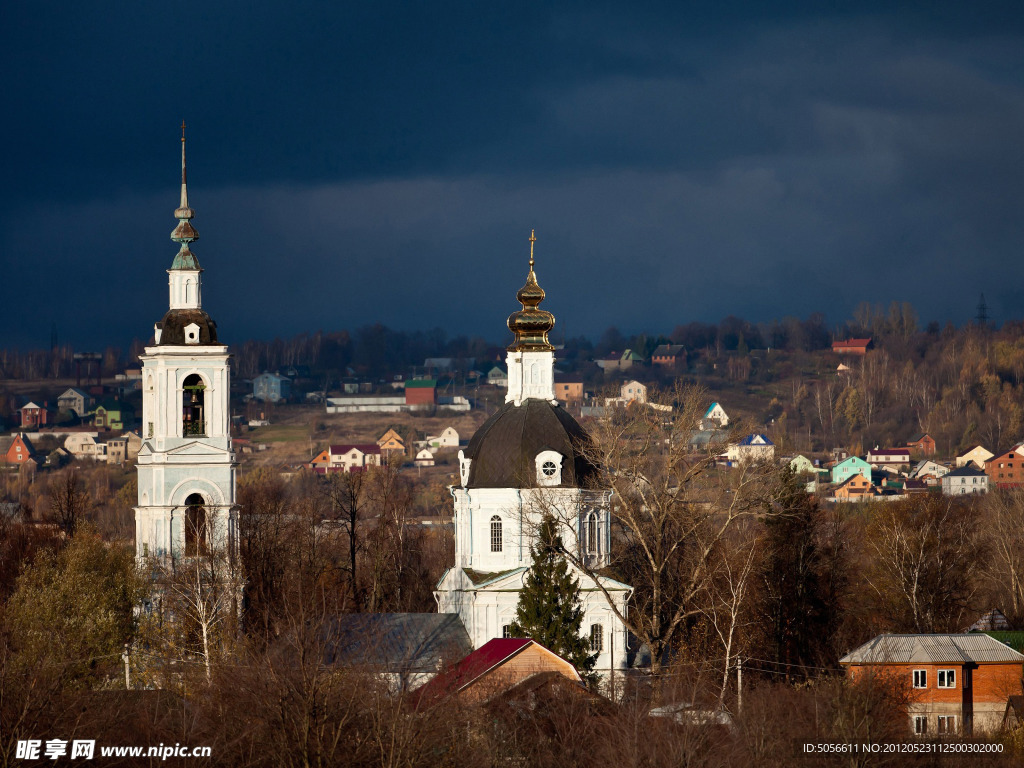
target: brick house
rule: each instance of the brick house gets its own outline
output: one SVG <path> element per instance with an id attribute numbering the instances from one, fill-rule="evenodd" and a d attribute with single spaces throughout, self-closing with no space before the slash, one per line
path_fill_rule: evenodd
<path id="1" fill-rule="evenodd" d="M 937 449 L 935 440 L 928 433 L 920 433 L 915 435 L 908 441 L 907 446 L 912 452 L 922 456 L 931 456 L 935 454 Z"/>
<path id="2" fill-rule="evenodd" d="M 662 344 L 655 348 L 652 354 L 651 361 L 653 365 L 666 366 L 674 366 L 680 361 L 685 360 L 685 356 L 684 345 L 668 344 Z"/>
<path id="3" fill-rule="evenodd" d="M 984 633 L 962 634 L 880 635 L 844 656 L 840 661 L 851 680 L 866 674 L 884 675 L 907 687 L 912 696 L 908 708 L 909 726 L 916 735 L 984 732 L 999 729 L 1011 697 L 1021 695 L 1024 672 L 1024 655 Z"/>
<path id="4" fill-rule="evenodd" d="M 847 355 L 864 356 L 872 346 L 872 338 L 863 339 L 851 338 L 844 340 L 837 340 L 832 343 L 832 350 L 834 353 Z"/>
<path id="5" fill-rule="evenodd" d="M 406 405 L 436 405 L 436 380 L 430 379 L 420 379 L 405 381 L 405 401 Z"/>
<path id="6" fill-rule="evenodd" d="M 20 409 L 21 429 L 36 429 L 51 423 L 50 414 L 50 410 L 45 403 L 43 407 L 33 402 L 29 402 Z"/>
<path id="7" fill-rule="evenodd" d="M 1024 485 L 1024 454 L 1016 448 L 987 460 L 985 464 L 985 472 L 989 478 L 990 487 L 1005 488 L 1019 487 Z"/>

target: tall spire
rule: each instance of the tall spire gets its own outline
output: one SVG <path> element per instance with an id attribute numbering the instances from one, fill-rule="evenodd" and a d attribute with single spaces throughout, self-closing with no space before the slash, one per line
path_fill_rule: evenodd
<path id="1" fill-rule="evenodd" d="M 180 204 L 173 214 L 180 221 L 171 234 L 172 241 L 180 243 L 180 249 L 173 262 L 172 269 L 198 270 L 200 267 L 197 259 L 190 249 L 189 244 L 199 239 L 198 233 L 191 224 L 191 220 L 194 216 L 194 212 L 189 206 L 188 201 L 186 177 L 186 145 L 185 131 L 186 125 L 183 120 L 181 127 L 181 181 Z"/>
<path id="2" fill-rule="evenodd" d="M 529 270 L 526 282 L 517 293 L 517 299 L 522 305 L 522 309 L 509 316 L 507 323 L 509 328 L 516 335 L 513 343 L 508 347 L 509 351 L 533 350 L 538 351 L 553 351 L 553 347 L 546 336 L 555 324 L 555 318 L 549 311 L 539 309 L 539 304 L 545 299 L 545 292 L 538 284 L 534 268 L 535 262 L 534 258 L 535 230 L 531 230 Z"/>

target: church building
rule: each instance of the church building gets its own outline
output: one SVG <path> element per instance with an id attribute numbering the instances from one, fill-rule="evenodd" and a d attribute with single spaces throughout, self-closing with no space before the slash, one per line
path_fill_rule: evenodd
<path id="1" fill-rule="evenodd" d="M 180 204 L 174 214 L 179 221 L 170 238 L 181 246 L 169 270 L 169 309 L 154 328 L 154 341 L 141 357 L 143 393 L 142 445 L 138 455 L 138 504 L 136 508 L 136 557 L 165 558 L 198 555 L 211 549 L 232 554 L 237 540 L 236 463 L 230 436 L 229 386 L 230 376 L 228 347 L 218 341 L 216 324 L 202 308 L 202 269 L 190 246 L 199 238 L 191 222 L 195 213 L 188 205 L 186 181 L 184 123 L 181 137 L 182 167 Z"/>
<path id="2" fill-rule="evenodd" d="M 552 514 L 561 525 L 563 545 L 574 550 L 590 569 L 610 564 L 610 491 L 598 487 L 599 472 L 587 455 L 588 434 L 554 396 L 554 349 L 547 337 L 555 322 L 553 314 L 538 307 L 546 296 L 536 280 L 532 238 L 527 282 L 516 295 L 522 307 L 507 319 L 515 340 L 507 349 L 508 387 L 504 405 L 480 427 L 465 450 L 459 452 L 460 484 L 454 488 L 455 562 L 442 578 L 435 592 L 439 612 L 459 614 L 475 649 L 494 638 L 507 637 L 531 561 L 531 547 L 543 515 Z M 591 578 L 576 569 L 584 612 L 583 632 L 591 639 L 591 649 L 598 652 L 596 670 L 626 668 L 626 629 L 613 611 L 605 594 Z M 603 576 L 600 584 L 624 616 L 632 587 Z"/>

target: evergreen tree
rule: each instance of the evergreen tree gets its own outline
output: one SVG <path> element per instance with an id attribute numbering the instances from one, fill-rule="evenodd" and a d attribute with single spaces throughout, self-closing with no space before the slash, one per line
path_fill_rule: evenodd
<path id="1" fill-rule="evenodd" d="M 516 618 L 510 626 L 511 636 L 529 638 L 571 662 L 586 679 L 593 670 L 598 654 L 591 654 L 589 639 L 581 635 L 583 617 L 578 580 L 570 572 L 563 554 L 562 540 L 557 534 L 557 522 L 548 514 L 541 523 L 536 544 L 531 549 L 532 565 L 525 579 L 517 608 Z"/>

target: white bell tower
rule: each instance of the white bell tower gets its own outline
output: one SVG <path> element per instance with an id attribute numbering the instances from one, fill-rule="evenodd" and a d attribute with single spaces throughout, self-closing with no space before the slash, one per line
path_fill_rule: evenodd
<path id="1" fill-rule="evenodd" d="M 169 271 L 169 309 L 154 330 L 154 342 L 141 357 L 143 386 L 142 446 L 138 458 L 138 505 L 136 511 L 136 558 L 175 558 L 197 555 L 216 550 L 233 556 L 237 542 L 236 463 L 231 443 L 229 398 L 230 376 L 228 347 L 217 341 L 216 324 L 201 307 L 201 269 L 189 246 L 199 238 L 191 223 L 194 212 L 188 205 L 185 165 L 184 122 L 182 126 L 182 173 L 180 205 L 175 212 L 178 223 L 170 238 L 181 245 Z"/>

